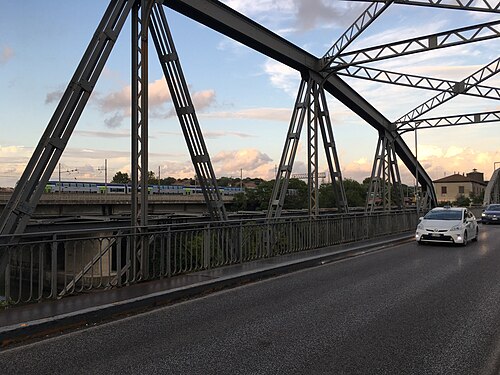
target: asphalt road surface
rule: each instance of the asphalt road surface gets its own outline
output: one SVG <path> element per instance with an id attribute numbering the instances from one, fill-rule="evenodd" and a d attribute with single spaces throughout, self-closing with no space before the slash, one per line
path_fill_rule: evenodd
<path id="1" fill-rule="evenodd" d="M 409 244 L 247 285 L 116 321 L 0 352 L 0 374 L 277 374 L 498 374 L 500 367 L 500 226 L 482 226 L 479 241 L 463 247 Z"/>

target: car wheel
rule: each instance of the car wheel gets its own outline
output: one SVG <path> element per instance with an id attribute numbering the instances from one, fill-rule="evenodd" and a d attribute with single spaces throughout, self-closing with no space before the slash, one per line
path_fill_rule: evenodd
<path id="1" fill-rule="evenodd" d="M 474 239 L 471 241 L 478 241 L 479 228 L 477 227 L 476 226 L 476 231 Z"/>
<path id="2" fill-rule="evenodd" d="M 468 241 L 467 236 L 467 232 L 465 229 L 463 236 L 463 241 L 462 246 L 466 247 L 464 246 L 466 246 Z"/>

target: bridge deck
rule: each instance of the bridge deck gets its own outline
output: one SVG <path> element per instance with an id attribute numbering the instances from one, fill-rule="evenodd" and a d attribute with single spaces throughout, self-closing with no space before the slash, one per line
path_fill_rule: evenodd
<path id="1" fill-rule="evenodd" d="M 364 241 L 275 257 L 252 262 L 189 274 L 161 280 L 142 283 L 123 288 L 97 292 L 35 304 L 14 307 L 0 313 L 0 343 L 25 337 L 76 325 L 82 325 L 103 320 L 112 316 L 168 303 L 202 294 L 207 292 L 238 285 L 249 281 L 277 275 L 312 266 L 376 249 L 388 244 L 411 240 L 411 233 L 405 233 L 374 241 Z"/>

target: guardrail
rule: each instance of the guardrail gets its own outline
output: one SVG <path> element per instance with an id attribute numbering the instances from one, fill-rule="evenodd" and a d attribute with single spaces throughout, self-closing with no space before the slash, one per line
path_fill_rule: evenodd
<path id="1" fill-rule="evenodd" d="M 163 278 L 290 253 L 308 250 L 413 230 L 416 226 L 418 218 L 414 210 L 400 212 L 329 216 L 317 218 L 284 218 L 277 220 L 254 220 L 219 223 L 174 224 L 162 226 L 151 226 L 147 228 L 105 229 L 98 231 L 77 231 L 51 234 L 41 233 L 18 236 L 14 238 L 0 237 L 0 255 L 7 257 L 8 264 L 0 284 L 0 294 L 11 304 L 15 304 L 59 298 L 96 289 L 120 287 L 143 281 Z"/>
<path id="2" fill-rule="evenodd" d="M 68 203 L 75 204 L 102 204 L 125 203 L 130 204 L 131 198 L 130 194 L 120 194 L 116 193 L 104 194 L 76 193 L 43 193 L 38 204 L 63 204 Z M 148 202 L 204 202 L 204 196 L 201 194 L 152 194 L 148 196 Z M 9 193 L 0 193 L 0 204 L 6 204 L 10 198 L 11 194 Z M 222 195 L 222 199 L 227 202 L 234 200 L 234 195 Z"/>

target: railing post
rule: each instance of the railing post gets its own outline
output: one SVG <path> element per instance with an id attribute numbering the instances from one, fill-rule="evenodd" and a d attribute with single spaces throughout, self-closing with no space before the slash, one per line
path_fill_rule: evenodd
<path id="1" fill-rule="evenodd" d="M 171 231 L 171 227 L 169 225 L 167 232 L 166 257 L 166 263 L 167 273 L 167 277 L 170 277 L 172 272 L 171 271 L 171 251 L 172 253 L 171 244 L 171 239 L 172 235 Z"/>
<path id="2" fill-rule="evenodd" d="M 210 224 L 207 224 L 203 230 L 203 265 L 204 269 L 209 269 L 210 267 Z"/>
<path id="3" fill-rule="evenodd" d="M 4 277 L 5 283 L 5 299 L 8 303 L 11 299 L 10 287 L 11 281 L 10 273 L 11 265 L 12 251 L 12 247 L 9 247 L 7 251 L 8 251 L 7 260 L 6 264 Z"/>
<path id="4" fill-rule="evenodd" d="M 238 259 L 239 263 L 243 263 L 243 226 L 241 222 L 240 223 L 238 229 L 238 242 L 237 240 L 238 245 L 238 249 L 237 253 L 238 255 Z"/>
<path id="5" fill-rule="evenodd" d="M 58 245 L 57 240 L 57 236 L 55 233 L 52 238 L 51 251 L 51 275 L 50 273 L 51 281 L 51 298 L 57 298 L 57 256 L 58 248 L 57 250 Z"/>

